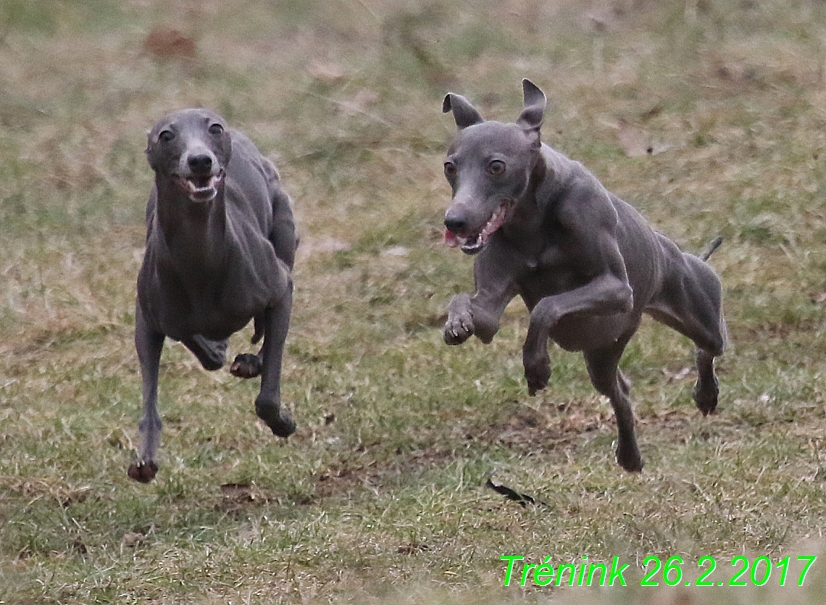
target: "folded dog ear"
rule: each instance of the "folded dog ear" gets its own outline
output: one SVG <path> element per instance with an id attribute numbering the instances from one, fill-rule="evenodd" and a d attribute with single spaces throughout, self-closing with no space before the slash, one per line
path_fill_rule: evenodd
<path id="1" fill-rule="evenodd" d="M 156 165 L 151 154 L 152 148 L 152 140 L 153 130 L 148 130 L 146 134 L 147 138 L 147 144 L 144 153 L 150 166 L 152 170 L 156 170 Z"/>
<path id="2" fill-rule="evenodd" d="M 547 103 L 546 97 L 542 90 L 539 88 L 528 79 L 523 79 L 524 109 L 517 120 L 517 124 L 521 126 L 529 137 L 533 139 L 536 146 L 540 146 L 540 131 Z"/>
<path id="3" fill-rule="evenodd" d="M 477 110 L 472 106 L 466 98 L 460 95 L 452 93 L 448 93 L 444 99 L 442 111 L 445 113 L 452 110 L 456 124 L 460 131 L 467 127 L 477 124 L 482 123 L 484 120 Z"/>

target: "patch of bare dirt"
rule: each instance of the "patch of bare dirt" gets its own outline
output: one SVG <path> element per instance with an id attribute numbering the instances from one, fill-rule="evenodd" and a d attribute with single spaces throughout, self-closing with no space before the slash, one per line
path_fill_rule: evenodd
<path id="1" fill-rule="evenodd" d="M 143 43 L 143 51 L 154 58 L 164 60 L 178 60 L 191 61 L 197 59 L 197 51 L 195 39 L 176 29 L 159 27 L 150 31 Z"/>
<path id="2" fill-rule="evenodd" d="M 248 509 L 253 506 L 258 506 L 271 501 L 270 497 L 254 483 L 227 483 L 220 486 L 222 498 L 220 502 L 215 505 L 215 510 L 227 513 L 238 513 Z"/>
<path id="3" fill-rule="evenodd" d="M 608 430 L 612 429 L 613 417 L 610 409 L 595 410 L 566 403 L 558 405 L 555 413 L 548 409 L 539 409 L 524 407 L 503 423 L 495 424 L 486 427 L 479 432 L 474 432 L 473 437 L 481 441 L 503 445 L 509 448 L 520 449 L 553 449 L 556 445 L 568 442 L 587 432 Z"/>
<path id="4" fill-rule="evenodd" d="M 396 450 L 395 455 L 380 453 L 381 458 L 369 458 L 369 447 L 363 447 L 357 453 L 361 454 L 361 460 L 345 459 L 330 465 L 316 476 L 315 496 L 322 498 L 342 496 L 358 489 L 375 489 L 388 484 L 388 479 L 414 471 L 442 466 L 455 458 L 455 454 L 449 450 L 437 447 L 424 448 L 405 452 L 400 449 Z"/>

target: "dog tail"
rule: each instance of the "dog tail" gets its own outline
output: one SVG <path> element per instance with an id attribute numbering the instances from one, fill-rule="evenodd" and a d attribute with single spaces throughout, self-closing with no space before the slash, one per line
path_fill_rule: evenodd
<path id="1" fill-rule="evenodd" d="M 707 261 L 712 254 L 719 248 L 723 241 L 723 237 L 718 237 L 712 240 L 705 251 L 698 256 L 703 261 Z"/>

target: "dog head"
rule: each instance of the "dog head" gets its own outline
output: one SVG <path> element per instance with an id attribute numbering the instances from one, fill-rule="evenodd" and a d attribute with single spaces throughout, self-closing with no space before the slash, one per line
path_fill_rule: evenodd
<path id="1" fill-rule="evenodd" d="M 444 166 L 445 175 L 452 188 L 453 200 L 445 215 L 445 242 L 452 247 L 460 247 L 466 254 L 475 254 L 483 249 L 491 236 L 511 217 L 514 208 L 527 191 L 531 175 L 540 156 L 540 131 L 547 100 L 543 92 L 526 78 L 523 82 L 524 109 L 515 123 L 486 122 L 479 113 L 463 96 L 450 93 L 444 99 L 443 112 L 452 111 L 459 132 L 449 149 Z"/>
<path id="2" fill-rule="evenodd" d="M 225 121 L 218 113 L 205 109 L 185 109 L 166 116 L 157 123 L 148 134 L 147 158 L 158 179 L 167 180 L 193 202 L 200 203 L 213 201 L 223 186 L 225 168 L 229 162 L 231 154 L 231 137 Z"/>

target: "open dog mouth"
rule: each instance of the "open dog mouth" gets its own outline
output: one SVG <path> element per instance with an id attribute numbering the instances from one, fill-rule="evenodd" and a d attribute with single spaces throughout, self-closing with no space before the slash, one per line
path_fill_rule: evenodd
<path id="1" fill-rule="evenodd" d="M 495 210 L 485 225 L 479 231 L 470 233 L 458 233 L 445 229 L 444 240 L 447 245 L 452 248 L 460 247 L 463 252 L 470 255 L 476 254 L 482 250 L 488 242 L 490 238 L 506 221 L 514 204 L 512 200 L 506 200 Z"/>
<path id="2" fill-rule="evenodd" d="M 217 196 L 218 190 L 218 186 L 224 177 L 225 173 L 222 169 L 218 174 L 179 176 L 178 181 L 179 185 L 193 202 L 208 202 L 212 200 Z"/>

